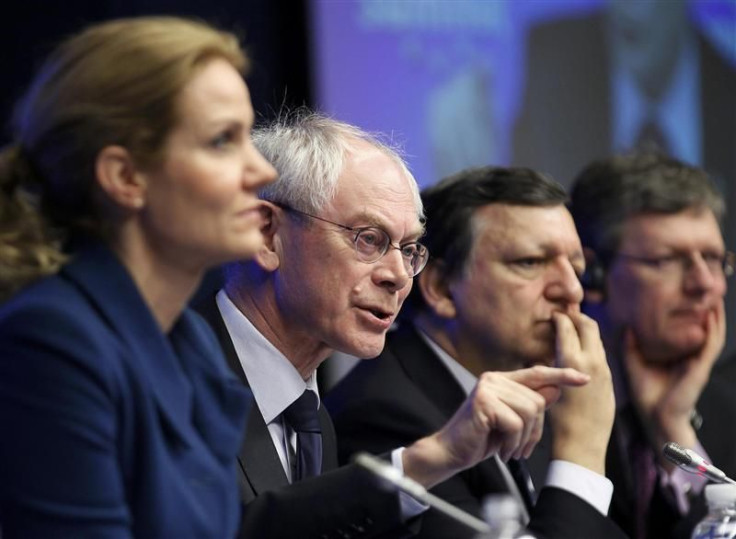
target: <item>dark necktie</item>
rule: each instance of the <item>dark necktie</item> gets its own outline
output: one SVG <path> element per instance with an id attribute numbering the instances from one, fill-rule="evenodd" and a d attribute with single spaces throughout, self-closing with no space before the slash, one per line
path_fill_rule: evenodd
<path id="1" fill-rule="evenodd" d="M 652 517 L 652 503 L 656 488 L 657 478 L 657 471 L 656 456 L 648 439 L 644 424 L 633 404 L 629 403 L 617 412 L 619 425 L 618 429 L 621 442 L 626 449 L 625 455 L 629 458 L 633 492 L 634 506 L 633 539 L 647 539 Z"/>
<path id="2" fill-rule="evenodd" d="M 297 444 L 296 443 L 295 467 L 292 467 L 292 480 L 297 481 L 309 477 L 316 476 L 321 473 L 322 453 L 322 439 L 318 413 L 317 397 L 315 393 L 306 389 L 301 396 L 284 411 L 284 417 L 296 434 Z"/>
<path id="3" fill-rule="evenodd" d="M 646 538 L 652 500 L 657 480 L 657 470 L 655 456 L 651 448 L 640 440 L 632 440 L 631 456 L 633 465 L 634 479 L 636 486 L 636 538 Z"/>
<path id="4" fill-rule="evenodd" d="M 532 480 L 524 459 L 517 460 L 513 459 L 510 459 L 507 464 L 510 473 L 516 483 L 524 502 L 529 509 L 533 508 L 535 503 L 536 494 Z"/>

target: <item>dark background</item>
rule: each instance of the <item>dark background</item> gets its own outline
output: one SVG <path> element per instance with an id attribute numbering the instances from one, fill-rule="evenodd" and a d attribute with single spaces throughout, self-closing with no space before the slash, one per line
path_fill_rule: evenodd
<path id="1" fill-rule="evenodd" d="M 0 117 L 4 126 L 0 133 L 0 147 L 11 141 L 9 122 L 15 101 L 21 96 L 41 62 L 59 41 L 92 23 L 107 19 L 143 15 L 175 15 L 199 18 L 240 35 L 251 60 L 251 70 L 247 80 L 258 119 L 271 119 L 284 104 L 291 107 L 311 103 L 309 54 L 307 34 L 307 0 L 175 0 L 74 0 L 63 2 L 35 0 L 11 0 L 0 20 Z"/>

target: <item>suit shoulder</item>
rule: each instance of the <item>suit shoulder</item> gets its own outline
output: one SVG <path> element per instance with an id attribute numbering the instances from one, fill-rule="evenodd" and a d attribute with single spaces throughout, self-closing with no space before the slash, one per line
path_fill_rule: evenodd
<path id="1" fill-rule="evenodd" d="M 545 487 L 541 491 L 531 515 L 529 530 L 538 534 L 543 537 L 589 537 L 617 539 L 624 539 L 626 536 L 612 520 L 601 513 L 585 500 L 563 489 L 552 487 Z"/>
<path id="2" fill-rule="evenodd" d="M 387 347 L 378 357 L 359 361 L 327 394 L 324 400 L 333 417 L 337 417 L 349 406 L 383 397 L 406 388 L 409 382 L 396 357 Z"/>
<path id="3" fill-rule="evenodd" d="M 116 363 L 109 360 L 116 350 L 114 331 L 106 323 L 83 293 L 71 283 L 61 277 L 55 276 L 33 285 L 5 303 L 0 310 L 0 357 L 6 369 L 31 372 L 39 368 L 51 368 L 52 364 L 76 372 L 95 373 L 94 377 L 109 379 Z"/>

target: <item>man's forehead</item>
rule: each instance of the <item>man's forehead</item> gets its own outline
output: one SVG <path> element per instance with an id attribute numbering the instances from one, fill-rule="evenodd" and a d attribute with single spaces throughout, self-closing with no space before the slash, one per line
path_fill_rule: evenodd
<path id="1" fill-rule="evenodd" d="M 562 204 L 554 206 L 525 206 L 501 204 L 493 204 L 483 208 L 484 212 L 476 212 L 474 219 L 474 253 L 479 254 L 484 253 L 483 258 L 487 256 L 493 259 L 503 260 L 527 256 L 556 256 L 561 255 L 572 259 L 584 261 L 583 250 L 572 219 L 567 209 Z"/>
<path id="2" fill-rule="evenodd" d="M 494 203 L 479 208 L 474 214 L 474 225 L 477 232 L 482 232 L 488 235 L 495 235 L 513 240 L 527 237 L 540 239 L 545 238 L 562 237 L 569 238 L 573 235 L 576 240 L 577 236 L 572 218 L 568 210 L 562 204 L 550 206 L 529 206 L 500 203 Z"/>
<path id="3" fill-rule="evenodd" d="M 721 244 L 723 240 L 718 222 L 711 209 L 697 208 L 690 208 L 674 213 L 642 213 L 627 218 L 621 228 L 620 246 L 655 243 L 660 245 L 665 244 L 674 246 L 694 241 L 700 241 Z"/>
<path id="4" fill-rule="evenodd" d="M 341 177 L 334 197 L 324 208 L 325 214 L 350 226 L 376 226 L 386 230 L 395 242 L 408 237 L 417 238 L 424 234 L 424 226 L 420 219 L 415 198 L 412 195 L 408 182 L 393 176 L 369 185 L 347 175 Z"/>
<path id="5" fill-rule="evenodd" d="M 418 189 L 413 178 L 395 157 L 378 148 L 362 140 L 357 148 L 346 153 L 342 170 L 338 177 L 333 202 L 334 206 L 349 205 L 359 211 L 364 207 L 367 213 L 371 213 L 373 208 L 381 214 L 380 208 L 391 208 L 391 212 L 408 211 L 418 215 Z"/>

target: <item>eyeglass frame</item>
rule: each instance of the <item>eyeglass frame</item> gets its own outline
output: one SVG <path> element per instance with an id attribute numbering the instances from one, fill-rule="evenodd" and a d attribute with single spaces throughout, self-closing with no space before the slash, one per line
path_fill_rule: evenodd
<path id="1" fill-rule="evenodd" d="M 663 271 L 662 265 L 668 262 L 677 260 L 682 276 L 694 265 L 693 258 L 693 253 L 674 253 L 669 255 L 653 256 L 636 255 L 620 252 L 616 252 L 614 258 L 618 257 L 624 260 L 628 260 L 645 265 L 657 271 Z M 726 251 L 721 255 L 720 268 L 720 274 L 715 274 L 705 258 L 704 253 L 697 251 L 697 253 L 706 265 L 709 271 L 713 275 L 722 275 L 725 279 L 733 276 L 736 271 L 736 253 L 730 251 Z"/>
<path id="2" fill-rule="evenodd" d="M 332 221 L 294 208 L 288 204 L 271 201 L 270 202 L 286 211 L 292 212 L 333 225 L 351 232 L 355 234 L 352 241 L 356 253 L 360 261 L 370 264 L 376 263 L 389 252 L 389 248 L 395 249 L 401 252 L 403 248 L 409 245 L 417 246 L 419 253 L 423 248 L 423 261 L 418 269 L 414 269 L 411 263 L 402 253 L 402 257 L 405 261 L 405 268 L 410 277 L 416 277 L 426 266 L 430 257 L 428 248 L 419 241 L 414 241 L 403 244 L 395 245 L 391 240 L 391 236 L 382 228 L 378 226 L 353 227 Z M 377 230 L 388 239 L 386 246 L 380 254 L 375 260 L 360 259 L 362 255 L 358 248 L 357 242 L 362 232 L 368 230 Z"/>

